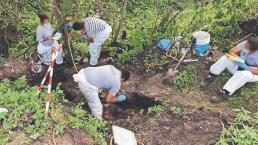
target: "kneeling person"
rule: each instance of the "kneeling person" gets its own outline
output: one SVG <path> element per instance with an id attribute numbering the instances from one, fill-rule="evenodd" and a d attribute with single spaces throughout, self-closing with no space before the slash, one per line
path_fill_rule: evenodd
<path id="1" fill-rule="evenodd" d="M 129 79 L 130 75 L 129 71 L 125 70 L 119 70 L 113 66 L 111 65 L 104 65 L 106 66 L 92 67 L 88 67 L 79 71 L 79 73 L 73 75 L 74 81 L 78 83 L 79 88 L 84 95 L 87 101 L 93 115 L 95 117 L 99 119 L 102 119 L 103 109 L 103 107 L 99 97 L 98 94 L 101 89 L 105 89 L 110 90 L 108 94 L 105 98 L 108 103 L 112 103 L 121 102 L 127 99 L 126 98 L 125 96 L 121 95 L 117 97 L 116 96 L 120 89 L 122 80 L 123 81 L 127 81 Z"/>
<path id="2" fill-rule="evenodd" d="M 40 21 L 41 23 L 37 28 L 36 36 L 39 43 L 37 48 L 39 56 L 40 62 L 45 65 L 50 65 L 51 59 L 52 48 L 58 48 L 61 50 L 54 50 L 59 52 L 56 58 L 56 64 L 62 64 L 63 62 L 62 51 L 61 47 L 56 40 L 53 39 L 53 30 L 52 26 L 49 21 L 49 18 L 45 15 L 39 15 Z"/>
<path id="3" fill-rule="evenodd" d="M 216 63 L 211 66 L 210 71 L 206 76 L 206 78 L 201 84 L 202 87 L 205 87 L 215 80 L 216 76 L 220 75 L 226 68 L 231 74 L 232 72 L 233 76 L 229 79 L 220 92 L 218 96 L 215 96 L 210 99 L 214 102 L 219 102 L 225 100 L 237 90 L 243 86 L 248 82 L 254 82 L 258 81 L 258 37 L 254 37 L 242 42 L 236 46 L 234 48 L 230 49 L 229 54 L 233 56 L 238 57 L 245 61 L 245 63 L 240 63 L 235 61 L 231 59 L 227 56 L 225 55 L 220 58 Z"/>

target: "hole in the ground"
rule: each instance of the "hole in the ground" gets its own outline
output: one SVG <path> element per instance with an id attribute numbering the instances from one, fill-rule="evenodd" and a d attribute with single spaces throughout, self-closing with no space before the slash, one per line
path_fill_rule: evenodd
<path id="1" fill-rule="evenodd" d="M 131 114 L 135 112 L 140 112 L 141 109 L 147 110 L 149 107 L 157 105 L 161 105 L 161 102 L 149 97 L 139 93 L 134 93 L 127 96 L 128 97 L 126 101 L 124 101 L 124 102 L 106 106 L 105 108 L 104 106 L 104 118 L 108 120 L 126 119 Z"/>
<path id="2" fill-rule="evenodd" d="M 123 110 L 126 109 L 132 109 L 139 110 L 143 109 L 145 110 L 152 106 L 159 105 L 161 105 L 161 102 L 159 101 L 157 101 L 153 98 L 151 98 L 139 93 L 133 93 L 132 95 L 128 96 L 128 99 L 127 100 L 123 102 L 118 104 Z"/>

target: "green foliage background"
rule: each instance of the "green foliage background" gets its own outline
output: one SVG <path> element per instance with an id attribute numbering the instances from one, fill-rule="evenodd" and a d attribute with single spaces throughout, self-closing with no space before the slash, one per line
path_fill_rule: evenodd
<path id="1" fill-rule="evenodd" d="M 126 12 L 122 29 L 127 32 L 128 37 L 127 41 L 117 40 L 124 46 L 131 45 L 134 49 L 129 49 L 126 47 L 122 47 L 122 50 L 118 55 L 117 61 L 123 63 L 130 60 L 143 51 L 143 45 L 152 43 L 152 41 L 164 37 L 172 39 L 175 36 L 183 32 L 185 36 L 184 41 L 188 41 L 193 32 L 200 30 L 206 30 L 212 34 L 212 38 L 213 46 L 217 46 L 221 50 L 227 50 L 231 44 L 230 40 L 239 36 L 243 33 L 238 24 L 243 21 L 256 16 L 258 4 L 257 0 L 203 0 L 199 1 L 193 0 L 143 0 L 139 1 L 135 0 L 129 0 Z M 55 27 L 58 28 L 54 15 L 51 8 L 51 3 L 47 0 L 36 0 L 32 1 L 28 0 L 14 1 L 16 0 L 3 0 L 0 6 L 0 29 L 9 32 L 15 33 L 14 37 L 10 38 L 10 50 L 11 56 L 25 48 L 35 40 L 35 30 L 38 23 L 37 13 L 45 13 L 49 15 Z M 72 15 L 76 21 L 88 16 L 98 16 L 106 20 L 113 28 L 113 32 L 115 32 L 121 17 L 121 8 L 126 0 L 55 0 L 59 7 L 63 16 Z M 113 49 L 121 49 L 121 48 L 110 48 Z M 87 50 L 86 48 L 82 50 Z"/>
<path id="2" fill-rule="evenodd" d="M 121 9 L 124 3 L 128 3 L 121 31 L 127 31 L 127 40 L 123 40 L 118 36 L 118 46 L 110 45 L 112 41 L 108 41 L 105 48 L 109 49 L 110 55 L 115 62 L 122 64 L 132 60 L 137 60 L 139 55 L 144 54 L 145 49 L 144 46 L 153 44 L 151 43 L 160 38 L 168 38 L 172 39 L 180 33 L 184 34 L 183 43 L 188 42 L 193 32 L 201 30 L 205 30 L 212 34 L 212 47 L 221 50 L 228 50 L 232 45 L 232 40 L 240 37 L 243 33 L 239 25 L 243 21 L 257 17 L 258 11 L 258 0 L 54 0 L 61 11 L 62 16 L 72 15 L 75 20 L 80 20 L 84 17 L 89 16 L 97 16 L 107 21 L 113 27 L 113 35 L 117 31 L 118 23 L 122 16 Z M 90 134 L 96 140 L 101 144 L 106 144 L 103 135 L 105 128 L 106 122 L 101 122 L 89 117 L 87 113 L 82 109 L 80 105 L 73 108 L 73 115 L 66 117 L 61 115 L 64 100 L 61 90 L 54 92 L 55 98 L 63 103 L 58 104 L 54 110 L 53 115 L 47 122 L 43 121 L 44 98 L 40 98 L 35 95 L 36 87 L 28 88 L 25 79 L 22 78 L 13 83 L 8 80 L 3 81 L 0 85 L 0 104 L 12 109 L 8 115 L 0 114 L 0 118 L 3 122 L 3 126 L 0 130 L 0 142 L 6 143 L 11 137 L 10 130 L 20 128 L 24 129 L 30 136 L 32 140 L 36 139 L 40 136 L 45 133 L 48 128 L 56 126 L 56 133 L 62 133 L 67 126 L 83 130 Z M 9 48 L 10 58 L 22 52 L 35 41 L 35 31 L 39 21 L 36 14 L 45 13 L 50 17 L 52 23 L 56 29 L 59 29 L 58 21 L 55 18 L 55 14 L 52 10 L 52 5 L 49 0 L 0 0 L 0 50 Z M 174 81 L 175 86 L 181 89 L 187 88 L 188 84 L 195 81 L 196 71 L 190 66 L 176 77 Z M 79 40 L 79 34 L 72 33 L 74 48 L 84 53 L 88 50 L 87 45 Z M 256 92 L 257 86 L 242 90 L 241 96 L 252 96 L 257 95 L 249 92 Z M 31 116 L 35 124 L 24 121 L 24 116 Z M 156 61 L 152 54 L 145 60 L 138 60 L 147 63 L 152 60 Z M 149 112 L 155 112 L 159 114 L 163 110 L 158 107 Z M 9 59 L 3 58 L 0 53 L 0 63 Z M 234 135 L 235 132 L 229 129 L 229 133 Z M 30 51 L 30 53 L 36 51 L 36 47 Z M 6 42 L 8 47 L 2 47 Z M 251 130 L 251 136 L 253 136 L 253 130 Z M 226 136 L 221 136 L 222 140 Z M 119 36 L 122 34 L 120 30 Z"/>

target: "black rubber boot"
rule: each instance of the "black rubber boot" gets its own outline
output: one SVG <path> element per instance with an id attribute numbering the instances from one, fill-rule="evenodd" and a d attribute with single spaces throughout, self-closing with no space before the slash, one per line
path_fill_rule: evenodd
<path id="1" fill-rule="evenodd" d="M 226 90 L 221 90 L 219 94 L 216 96 L 211 97 L 211 101 L 215 103 L 221 102 L 228 99 L 229 97 L 229 92 Z"/>
<path id="2" fill-rule="evenodd" d="M 209 72 L 206 76 L 204 80 L 201 82 L 200 86 L 203 88 L 205 88 L 210 84 L 216 79 L 217 75 L 215 75 Z"/>

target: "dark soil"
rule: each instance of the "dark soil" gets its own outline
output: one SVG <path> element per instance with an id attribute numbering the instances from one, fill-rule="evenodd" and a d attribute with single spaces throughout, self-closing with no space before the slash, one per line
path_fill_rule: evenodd
<path id="1" fill-rule="evenodd" d="M 258 35 L 258 17 L 255 17 L 255 18 L 247 20 L 248 21 L 244 21 L 241 25 L 240 23 L 240 28 L 241 28 L 245 35 L 252 33 L 256 35 Z"/>
<path id="2" fill-rule="evenodd" d="M 118 104 L 104 104 L 104 115 L 109 120 L 111 125 L 117 125 L 133 131 L 136 135 L 137 140 L 142 142 L 146 145 L 168 145 L 172 144 L 183 145 L 188 145 L 189 143 L 193 145 L 204 145 L 213 144 L 214 142 L 219 136 L 221 128 L 220 120 L 226 122 L 233 117 L 228 115 L 226 111 L 223 115 L 206 111 L 202 102 L 195 98 L 190 97 L 173 88 L 174 87 L 163 83 L 164 76 L 166 72 L 166 68 L 159 74 L 151 73 L 146 76 L 142 71 L 138 72 L 133 69 L 130 80 L 122 85 L 121 94 L 125 94 L 128 98 L 126 102 Z M 76 71 L 71 67 L 64 69 L 62 77 L 66 79 L 62 79 L 62 87 L 68 99 L 74 102 L 85 101 L 77 86 L 77 84 L 72 81 L 72 75 Z M 82 144 L 94 144 L 91 139 L 84 133 L 68 129 L 65 134 L 56 137 L 56 141 L 59 144 L 69 144 L 73 145 Z M 148 108 L 155 105 L 160 105 L 166 108 L 164 114 L 160 117 L 155 117 L 154 115 L 147 113 Z M 47 134 L 34 144 L 36 145 L 44 143 L 47 144 L 52 144 L 52 131 L 50 130 Z M 168 110 L 173 105 L 180 106 L 185 112 L 184 114 L 180 115 L 173 114 Z M 133 66 L 127 65 L 128 68 L 133 68 Z M 105 136 L 108 141 L 110 136 Z M 202 101 L 206 102 L 209 100 L 204 100 Z M 112 134 L 111 130 L 108 134 Z"/>

